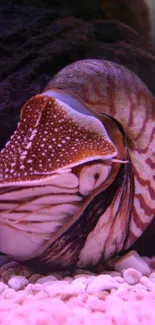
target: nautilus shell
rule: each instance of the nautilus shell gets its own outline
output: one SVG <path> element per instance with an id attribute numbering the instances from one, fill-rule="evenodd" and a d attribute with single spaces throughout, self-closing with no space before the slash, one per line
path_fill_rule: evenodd
<path id="1" fill-rule="evenodd" d="M 82 60 L 68 66 L 57 73 L 41 93 L 29 99 L 21 110 L 20 121 L 14 134 L 0 154 L 0 251 L 19 261 L 28 262 L 38 268 L 44 270 L 92 266 L 110 259 L 128 248 L 143 232 L 152 219 L 155 211 L 155 101 L 152 94 L 138 77 L 124 67 L 104 60 Z"/>

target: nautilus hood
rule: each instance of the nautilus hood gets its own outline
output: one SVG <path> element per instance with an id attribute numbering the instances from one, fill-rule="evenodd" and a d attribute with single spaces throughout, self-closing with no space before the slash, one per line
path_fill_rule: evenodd
<path id="1" fill-rule="evenodd" d="M 102 122 L 95 117 L 82 114 L 70 107 L 60 100 L 43 95 L 38 95 L 33 97 L 23 106 L 19 123 L 17 129 L 14 134 L 1 152 L 0 157 L 0 186 L 5 184 L 8 186 L 19 183 L 20 185 L 37 180 L 38 181 L 53 175 L 58 172 L 62 172 L 71 167 L 94 160 L 106 160 L 111 159 L 117 155 L 117 151 L 108 134 Z"/>

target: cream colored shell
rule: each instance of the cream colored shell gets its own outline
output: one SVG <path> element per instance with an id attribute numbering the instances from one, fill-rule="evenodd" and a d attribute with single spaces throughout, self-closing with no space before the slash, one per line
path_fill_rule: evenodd
<path id="1" fill-rule="evenodd" d="M 155 205 L 155 104 L 154 98 L 145 85 L 131 72 L 125 68 L 111 62 L 98 60 L 84 60 L 73 63 L 57 73 L 42 93 L 31 98 L 23 107 L 21 111 L 20 121 L 14 134 L 0 154 L 0 250 L 18 260 L 27 261 L 41 269 L 64 268 L 79 266 L 83 267 L 102 262 L 114 256 L 131 245 L 142 233 L 154 215 Z"/>

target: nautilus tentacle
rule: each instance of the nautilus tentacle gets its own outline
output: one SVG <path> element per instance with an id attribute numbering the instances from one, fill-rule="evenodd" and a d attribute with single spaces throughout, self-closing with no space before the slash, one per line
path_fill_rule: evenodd
<path id="1" fill-rule="evenodd" d="M 142 233 L 152 218 L 155 210 L 155 99 L 147 88 L 135 75 L 125 68 L 111 62 L 96 60 L 83 60 L 72 64 L 58 72 L 42 93 L 31 98 L 23 107 L 21 112 L 20 121 L 14 134 L 0 154 L 0 250 L 16 259 L 23 261 L 29 260 L 41 269 L 62 268 L 73 266 L 78 266 L 82 267 L 104 261 L 114 256 L 131 245 Z"/>

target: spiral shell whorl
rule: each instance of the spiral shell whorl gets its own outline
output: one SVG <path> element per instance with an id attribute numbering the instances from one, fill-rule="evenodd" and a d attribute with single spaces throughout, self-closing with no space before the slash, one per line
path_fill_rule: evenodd
<path id="1" fill-rule="evenodd" d="M 124 67 L 109 61 L 95 60 L 83 60 L 72 64 L 63 69 L 55 75 L 55 76 L 49 83 L 45 89 L 60 89 L 76 97 L 83 102 L 85 106 L 89 108 L 93 113 L 97 112 L 104 113 L 114 118 L 119 121 L 125 130 L 126 136 L 133 142 L 135 138 L 136 142 L 140 137 L 140 142 L 146 141 L 146 135 L 142 132 L 146 130 L 146 123 L 152 121 L 152 126 L 155 118 L 154 99 L 151 93 L 139 78 L 133 73 Z"/>
<path id="2" fill-rule="evenodd" d="M 134 173 L 134 182 L 135 190 L 133 212 L 131 221 L 130 232 L 127 246 L 130 246 L 135 239 L 139 237 L 153 217 L 155 209 L 155 121 L 155 99 L 143 82 L 133 73 L 124 67 L 109 61 L 95 60 L 83 60 L 70 65 L 58 72 L 48 85 L 45 90 L 52 89 L 57 89 L 72 95 L 79 99 L 91 112 L 105 114 L 114 118 L 120 123 L 124 130 L 128 148 Z"/>

